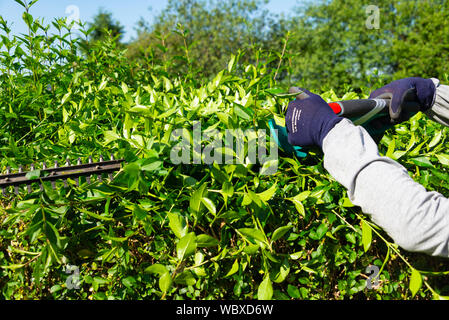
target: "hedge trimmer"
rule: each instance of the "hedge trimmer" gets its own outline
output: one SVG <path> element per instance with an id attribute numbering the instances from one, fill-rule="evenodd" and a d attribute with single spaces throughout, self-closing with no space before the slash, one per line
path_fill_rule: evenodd
<path id="1" fill-rule="evenodd" d="M 121 163 L 125 160 L 115 160 L 112 154 L 110 160 L 105 161 L 102 155 L 98 162 L 93 163 L 91 155 L 84 165 L 79 157 L 76 165 L 71 165 L 69 159 L 66 160 L 65 165 L 60 167 L 56 160 L 50 169 L 44 161 L 40 170 L 33 164 L 30 165 L 30 171 L 24 171 L 23 166 L 19 166 L 18 172 L 12 174 L 10 167 L 7 167 L 6 174 L 0 176 L 0 187 L 2 191 L 2 195 L 6 197 L 6 192 L 9 188 L 13 188 L 16 195 L 18 195 L 20 186 L 25 185 L 28 193 L 32 193 L 32 186 L 38 184 L 43 191 L 43 182 L 50 182 L 53 189 L 55 189 L 56 185 L 55 181 L 62 180 L 67 188 L 67 179 L 72 179 L 78 187 L 80 177 L 85 177 L 87 182 L 91 183 L 91 176 L 97 176 L 99 181 L 103 180 L 103 175 L 107 175 L 112 181 L 112 173 L 121 169 Z"/>
<path id="2" fill-rule="evenodd" d="M 50 182 L 53 189 L 56 189 L 56 180 L 63 180 L 65 186 L 67 186 L 67 179 L 73 179 L 78 187 L 80 177 L 85 177 L 87 182 L 90 183 L 90 176 L 97 176 L 98 180 L 102 180 L 103 175 L 108 175 L 110 180 L 112 180 L 112 173 L 121 169 L 121 164 L 124 160 L 115 160 L 112 155 L 110 160 L 106 161 L 100 155 L 100 161 L 94 163 L 91 156 L 89 158 L 88 163 L 82 164 L 79 157 L 76 165 L 70 165 L 70 161 L 67 159 L 64 166 L 60 166 L 56 160 L 53 167 L 48 167 L 44 161 L 41 169 L 36 168 L 32 163 L 28 171 L 24 171 L 23 166 L 19 166 L 18 172 L 12 173 L 10 167 L 7 167 L 6 174 L 0 176 L 0 188 L 4 197 L 9 188 L 13 188 L 16 195 L 18 195 L 22 185 L 26 185 L 26 189 L 28 193 L 32 193 L 32 186 L 38 184 L 41 190 L 43 190 L 43 182 Z M 381 136 L 385 131 L 394 125 L 392 123 L 382 127 L 373 126 L 373 120 L 383 117 L 388 117 L 389 113 L 390 99 L 358 99 L 333 102 L 328 104 L 336 114 L 351 120 L 357 125 L 361 125 L 373 136 Z M 270 119 L 269 124 L 270 130 L 278 146 L 289 156 L 295 156 L 299 158 L 304 158 L 307 154 L 307 150 L 300 147 L 290 145 L 288 141 L 286 128 L 276 123 L 274 119 Z M 413 93 L 405 99 L 407 104 L 403 107 L 412 115 L 419 111 L 420 107 L 416 102 L 416 94 Z M 289 95 L 297 95 L 298 98 L 302 93 L 300 89 L 296 87 L 292 87 L 289 91 Z"/>
<path id="3" fill-rule="evenodd" d="M 364 127 L 372 137 L 381 137 L 384 132 L 394 126 L 391 124 L 380 126 L 374 124 L 373 120 L 383 117 L 389 117 L 390 99 L 358 99 L 354 100 L 347 100 L 328 103 L 337 116 L 344 117 L 350 119 L 356 125 L 360 125 Z M 270 119 L 268 124 L 276 143 L 287 156 L 295 156 L 299 158 L 303 158 L 307 156 L 307 149 L 297 146 L 291 145 L 288 141 L 288 135 L 286 127 L 277 124 L 274 119 Z M 411 116 L 417 113 L 420 109 L 415 92 L 410 92 L 405 99 L 405 105 L 403 109 L 408 111 Z M 301 98 L 301 94 L 305 94 L 297 87 L 291 87 L 288 94 L 297 94 L 297 98 Z"/>

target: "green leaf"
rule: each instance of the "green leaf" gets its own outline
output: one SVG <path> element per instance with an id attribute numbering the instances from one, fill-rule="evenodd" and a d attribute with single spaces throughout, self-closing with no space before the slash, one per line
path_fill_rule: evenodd
<path id="1" fill-rule="evenodd" d="M 416 158 L 410 159 L 414 164 L 420 167 L 427 167 L 431 168 L 435 167 L 433 165 L 427 157 L 420 157 Z"/>
<path id="2" fill-rule="evenodd" d="M 136 163 L 128 163 L 123 169 L 123 171 L 127 173 L 131 176 L 137 176 L 139 174 L 140 170 L 140 166 Z"/>
<path id="3" fill-rule="evenodd" d="M 273 95 L 281 95 L 285 94 L 285 91 L 283 89 L 276 87 L 272 88 L 269 88 L 265 90 L 265 92 L 270 94 Z M 297 95 L 297 93 L 294 94 Z"/>
<path id="4" fill-rule="evenodd" d="M 105 221 L 112 221 L 115 219 L 100 215 L 95 213 L 79 207 L 78 210 L 96 219 L 102 220 Z"/>
<path id="5" fill-rule="evenodd" d="M 63 123 L 66 123 L 69 117 L 70 116 L 65 107 L 62 108 L 63 112 L 62 111 L 63 115 Z"/>
<path id="6" fill-rule="evenodd" d="M 230 276 L 236 273 L 239 269 L 239 261 L 240 260 L 236 259 L 233 264 L 231 268 L 228 273 L 224 276 L 225 278 Z"/>
<path id="7" fill-rule="evenodd" d="M 129 237 L 115 237 L 107 235 L 102 235 L 102 236 L 104 239 L 113 241 L 117 242 L 122 243 L 127 241 Z"/>
<path id="8" fill-rule="evenodd" d="M 133 215 L 139 220 L 143 220 L 148 216 L 148 212 L 139 206 L 137 205 L 135 205 L 133 209 Z"/>
<path id="9" fill-rule="evenodd" d="M 344 197 L 346 198 L 343 198 L 341 205 L 344 207 L 354 207 L 354 204 L 349 200 L 351 199 Z"/>
<path id="10" fill-rule="evenodd" d="M 308 198 L 311 192 L 309 191 L 305 191 L 298 194 L 292 198 L 287 199 L 291 201 L 292 201 L 299 213 L 304 217 L 305 216 L 304 205 L 301 203 Z"/>
<path id="11" fill-rule="evenodd" d="M 50 288 L 50 293 L 54 293 L 59 291 L 63 289 L 64 288 L 60 285 L 55 285 Z"/>
<path id="12" fill-rule="evenodd" d="M 368 251 L 371 245 L 372 239 L 372 230 L 368 223 L 363 220 L 362 221 L 362 227 L 361 225 L 362 233 L 362 242 L 365 253 L 366 252 Z"/>
<path id="13" fill-rule="evenodd" d="M 41 171 L 39 170 L 35 170 L 27 172 L 26 177 L 26 178 L 30 180 L 37 179 L 41 176 L 40 175 Z"/>
<path id="14" fill-rule="evenodd" d="M 191 286 L 195 285 L 196 281 L 196 280 L 191 272 L 187 270 L 187 271 L 182 272 L 181 274 L 178 274 L 174 280 L 175 283 L 178 284 L 184 285 Z"/>
<path id="15" fill-rule="evenodd" d="M 196 236 L 194 232 L 191 232 L 186 235 L 180 239 L 176 246 L 177 250 L 177 256 L 179 260 L 183 260 L 194 253 L 197 247 Z"/>
<path id="16" fill-rule="evenodd" d="M 285 258 L 280 264 L 276 264 L 275 268 L 270 269 L 270 279 L 274 281 L 272 282 L 278 283 L 282 283 L 287 277 L 290 271 L 290 266 L 288 261 L 289 260 Z"/>
<path id="17" fill-rule="evenodd" d="M 166 273 L 168 273 L 168 271 L 166 267 L 164 265 L 156 263 L 148 267 L 144 270 L 146 274 L 147 273 L 152 273 L 160 275 L 162 275 Z"/>
<path id="18" fill-rule="evenodd" d="M 252 203 L 252 200 L 250 196 L 248 195 L 250 194 L 245 193 L 243 197 L 242 204 L 242 206 L 246 206 Z"/>
<path id="19" fill-rule="evenodd" d="M 125 285 L 125 287 L 130 288 L 134 287 L 136 283 L 136 279 L 134 277 L 130 276 L 127 277 L 123 279 L 122 280 L 123 285 Z"/>
<path id="20" fill-rule="evenodd" d="M 122 81 L 121 86 L 122 90 L 124 94 L 127 94 L 128 92 L 128 86 L 123 82 Z"/>
<path id="21" fill-rule="evenodd" d="M 215 216 L 216 214 L 216 208 L 214 203 L 208 198 L 204 197 L 202 198 L 201 199 L 202 203 L 204 204 L 209 211 L 210 212 Z"/>
<path id="22" fill-rule="evenodd" d="M 427 140 L 425 141 L 420 144 L 414 149 L 409 153 L 409 156 L 415 156 L 419 155 L 419 153 L 424 144 L 428 141 Z"/>
<path id="23" fill-rule="evenodd" d="M 185 218 L 181 217 L 180 215 L 176 213 L 168 212 L 167 215 L 169 219 L 169 226 L 177 238 L 181 238 L 183 237 L 187 234 L 188 228 L 188 227 L 186 223 Z"/>
<path id="24" fill-rule="evenodd" d="M 271 89 L 267 89 L 263 92 L 265 92 L 274 96 L 282 98 L 291 98 L 295 97 L 300 93 L 286 93 L 283 89 L 279 88 L 269 88 Z"/>
<path id="25" fill-rule="evenodd" d="M 405 155 L 407 151 L 395 151 L 392 156 L 393 159 L 398 160 L 403 156 Z"/>
<path id="26" fill-rule="evenodd" d="M 264 235 L 260 230 L 252 228 L 240 228 L 242 229 L 238 229 L 237 231 L 251 242 L 254 242 L 250 240 L 256 240 L 260 242 L 266 243 L 266 240 Z"/>
<path id="27" fill-rule="evenodd" d="M 409 289 L 411 290 L 412 296 L 413 298 L 422 286 L 422 276 L 419 271 L 415 270 L 417 269 L 412 269 L 411 277 L 410 278 Z"/>
<path id="28" fill-rule="evenodd" d="M 20 4 L 23 8 L 27 8 L 26 3 L 25 5 L 24 1 L 20 0 L 13 0 L 17 3 Z"/>
<path id="29" fill-rule="evenodd" d="M 4 265 L 0 267 L 4 269 L 9 269 L 14 270 L 19 269 L 25 266 L 25 264 L 12 264 L 8 265 Z"/>
<path id="30" fill-rule="evenodd" d="M 102 81 L 99 86 L 98 89 L 98 91 L 103 91 L 101 90 L 105 89 L 106 85 L 107 85 L 108 81 L 105 76 L 103 76 Z"/>
<path id="31" fill-rule="evenodd" d="M 285 226 L 277 228 L 273 233 L 272 237 L 271 238 L 272 241 L 275 241 L 279 239 L 287 233 L 292 227 L 291 225 L 287 225 L 289 226 Z"/>
<path id="32" fill-rule="evenodd" d="M 428 146 L 428 149 L 430 149 L 438 144 L 440 141 L 441 140 L 443 131 L 441 129 L 434 137 L 431 141 Z"/>
<path id="33" fill-rule="evenodd" d="M 178 108 L 172 108 L 170 109 L 162 114 L 161 114 L 157 117 L 163 118 L 167 118 L 174 114 L 178 111 Z"/>
<path id="34" fill-rule="evenodd" d="M 112 131 L 105 131 L 103 132 L 104 138 L 104 145 L 108 145 L 110 143 L 114 141 L 120 140 L 121 139 L 119 135 L 116 132 Z"/>
<path id="35" fill-rule="evenodd" d="M 387 152 L 386 152 L 385 156 L 388 157 L 392 158 L 396 146 L 395 139 L 392 139 L 388 146 Z"/>
<path id="36" fill-rule="evenodd" d="M 298 212 L 301 216 L 305 217 L 305 212 L 304 205 L 301 203 L 306 199 L 307 199 L 311 192 L 309 191 L 305 191 L 301 193 L 292 198 L 287 199 L 291 201 L 294 203 L 294 204 Z"/>
<path id="37" fill-rule="evenodd" d="M 61 101 L 61 105 L 62 105 L 67 101 L 71 94 L 70 90 L 69 92 L 66 93 L 63 97 Z"/>
<path id="38" fill-rule="evenodd" d="M 328 226 L 326 224 L 322 223 L 321 223 L 316 230 L 312 230 L 309 235 L 311 239 L 316 240 L 320 240 L 325 235 L 328 230 Z"/>
<path id="39" fill-rule="evenodd" d="M 270 276 L 266 276 L 259 286 L 258 291 L 258 300 L 271 300 L 273 293 L 272 283 L 269 277 Z"/>
<path id="40" fill-rule="evenodd" d="M 51 223 L 48 221 L 46 221 L 46 227 L 45 229 L 47 237 L 50 242 L 51 243 L 58 246 L 59 248 L 60 237 L 59 233 L 55 226 Z"/>
<path id="41" fill-rule="evenodd" d="M 354 233 L 346 233 L 345 236 L 346 240 L 353 244 L 356 244 L 356 238 Z"/>
<path id="42" fill-rule="evenodd" d="M 210 236 L 205 234 L 201 234 L 196 237 L 197 242 L 197 247 L 213 247 L 218 245 L 219 243 L 219 241 L 213 237 Z"/>
<path id="43" fill-rule="evenodd" d="M 157 161 L 153 162 L 150 162 L 152 163 L 146 164 L 141 166 L 141 170 L 146 171 L 154 171 L 159 170 L 162 166 L 163 162 L 161 161 Z"/>
<path id="44" fill-rule="evenodd" d="M 293 200 L 295 207 L 299 214 L 303 217 L 305 217 L 305 210 L 304 206 L 301 202 L 294 200 Z"/>
<path id="45" fill-rule="evenodd" d="M 301 297 L 300 292 L 298 288 L 293 286 L 289 284 L 287 288 L 287 292 L 290 296 L 291 298 L 296 299 L 300 298 Z"/>
<path id="46" fill-rule="evenodd" d="M 249 109 L 236 105 L 234 105 L 234 113 L 240 117 L 241 118 L 245 120 L 250 120 L 252 119 L 251 115 L 249 111 Z"/>
<path id="47" fill-rule="evenodd" d="M 276 173 L 277 171 L 279 162 L 277 158 L 276 160 L 271 160 L 264 162 L 261 169 L 260 170 L 259 175 L 272 175 Z"/>
<path id="48" fill-rule="evenodd" d="M 232 53 L 231 58 L 228 64 L 228 72 L 231 73 L 233 69 L 236 59 L 236 56 L 233 54 Z"/>
<path id="49" fill-rule="evenodd" d="M 150 112 L 150 108 L 146 106 L 142 105 L 136 105 L 132 107 L 128 110 L 128 112 L 133 113 L 141 114 L 145 114 Z"/>
<path id="50" fill-rule="evenodd" d="M 166 92 L 169 92 L 172 88 L 172 84 L 170 80 L 166 77 L 163 76 L 162 78 L 164 83 L 164 88 Z"/>
<path id="51" fill-rule="evenodd" d="M 258 207 L 261 207 L 262 206 L 262 202 L 258 195 L 252 191 L 250 190 L 248 190 L 248 196 L 250 197 L 251 201 L 255 203 Z"/>
<path id="52" fill-rule="evenodd" d="M 263 192 L 257 194 L 260 199 L 265 203 L 266 203 L 272 198 L 275 193 L 277 189 L 277 185 L 275 182 L 270 188 Z"/>
<path id="53" fill-rule="evenodd" d="M 225 183 L 224 181 L 221 192 L 226 202 L 228 197 L 232 197 L 234 193 L 234 188 L 232 184 L 230 182 L 226 181 Z"/>
<path id="54" fill-rule="evenodd" d="M 166 292 L 167 292 L 170 287 L 172 283 L 172 279 L 170 274 L 171 273 L 167 272 L 160 276 L 158 284 L 161 291 L 165 293 Z"/>
<path id="55" fill-rule="evenodd" d="M 194 192 L 190 199 L 190 209 L 195 213 L 199 212 L 201 210 L 200 209 L 205 188 L 206 188 L 206 183 L 204 183 Z"/>
<path id="56" fill-rule="evenodd" d="M 449 166 L 449 155 L 445 154 L 436 154 L 436 156 L 439 162 L 444 165 Z"/>

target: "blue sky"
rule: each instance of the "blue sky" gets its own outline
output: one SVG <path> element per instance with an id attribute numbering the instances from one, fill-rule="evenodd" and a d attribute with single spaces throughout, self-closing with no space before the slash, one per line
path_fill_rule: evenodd
<path id="1" fill-rule="evenodd" d="M 44 22 L 49 23 L 56 17 L 74 17 L 78 14 L 81 21 L 92 21 L 93 16 L 97 13 L 100 7 L 104 8 L 108 11 L 112 12 L 114 19 L 119 21 L 125 28 L 125 34 L 123 40 L 127 41 L 135 36 L 134 26 L 141 16 L 149 21 L 164 9 L 168 1 L 166 0 L 66 0 L 39 0 L 31 9 L 31 14 L 36 18 L 44 18 Z M 22 16 L 23 8 L 13 0 L 0 0 L 0 15 L 7 21 L 9 26 L 13 22 L 11 29 L 13 34 L 27 33 L 26 26 L 21 17 Z M 295 7 L 298 0 L 271 0 L 266 8 L 275 13 L 287 12 Z"/>

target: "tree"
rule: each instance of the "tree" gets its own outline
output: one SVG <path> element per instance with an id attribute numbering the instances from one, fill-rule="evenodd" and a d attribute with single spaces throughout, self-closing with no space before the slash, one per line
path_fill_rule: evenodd
<path id="1" fill-rule="evenodd" d="M 291 28 L 297 28 L 296 36 L 292 41 L 292 48 L 298 52 L 298 58 L 294 61 L 293 72 L 299 85 L 316 90 L 325 89 L 343 89 L 347 85 L 357 88 L 367 85 L 372 75 L 381 74 L 388 76 L 391 72 L 389 53 L 390 44 L 388 20 L 392 15 L 388 8 L 390 1 L 372 1 L 380 10 L 380 29 L 369 28 L 366 21 L 371 17 L 367 13 L 367 5 L 357 0 L 332 0 L 309 4 L 305 7 L 300 8 L 298 14 L 291 20 Z"/>
<path id="2" fill-rule="evenodd" d="M 392 58 L 395 78 L 400 78 L 408 76 L 437 77 L 444 80 L 449 72 L 448 64 L 449 58 L 449 1 L 443 1 L 433 0 L 431 1 L 414 1 L 407 3 L 402 3 L 398 8 L 398 12 L 402 13 L 398 18 L 398 27 L 392 30 L 394 34 L 392 45 Z"/>
<path id="3" fill-rule="evenodd" d="M 396 1 L 384 0 L 372 1 L 368 3 L 378 9 L 379 26 L 372 28 L 368 23 L 376 10 L 370 11 L 367 4 L 356 0 L 324 0 L 317 2 L 309 3 L 298 10 L 297 14 L 290 22 L 289 29 L 297 29 L 296 36 L 291 42 L 292 49 L 299 53 L 293 64 L 293 73 L 298 85 L 317 90 L 333 89 L 344 93 L 347 86 L 357 89 L 369 86 L 377 86 L 391 80 L 409 76 L 438 77 L 443 78 L 447 71 L 449 30 L 449 2 L 439 0 L 400 0 Z"/>
<path id="4" fill-rule="evenodd" d="M 280 19 L 263 8 L 268 0 L 232 0 L 228 1 L 208 0 L 187 0 L 181 1 L 169 0 L 167 8 L 162 12 L 153 25 L 148 26 L 142 20 L 139 22 L 138 39 L 129 45 L 129 57 L 144 61 L 146 57 L 157 57 L 162 60 L 177 60 L 174 66 L 177 72 L 198 71 L 202 77 L 207 78 L 225 67 L 231 55 L 236 54 L 239 50 L 247 52 L 244 58 L 250 60 L 258 50 L 282 49 L 282 39 L 286 31 Z"/>
<path id="5" fill-rule="evenodd" d="M 89 27 L 93 29 L 90 35 L 90 41 L 99 41 L 103 40 L 107 37 L 110 38 L 110 37 L 114 38 L 118 43 L 122 39 L 124 32 L 124 28 L 118 20 L 113 20 L 111 11 L 110 13 L 101 7 L 99 11 L 94 18 L 93 22 L 89 23 Z"/>

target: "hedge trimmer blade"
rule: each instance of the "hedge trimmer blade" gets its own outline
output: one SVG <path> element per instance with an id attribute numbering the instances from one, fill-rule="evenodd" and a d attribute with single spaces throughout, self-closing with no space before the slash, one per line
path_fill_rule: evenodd
<path id="1" fill-rule="evenodd" d="M 102 175 L 106 173 L 111 181 L 113 177 L 112 173 L 121 169 L 121 163 L 125 161 L 123 159 L 115 160 L 113 155 L 111 155 L 111 159 L 105 162 L 103 156 L 100 156 L 100 161 L 95 163 L 92 161 L 92 157 L 89 157 L 88 163 L 82 164 L 79 157 L 76 165 L 70 165 L 69 159 L 67 159 L 64 167 L 59 167 L 58 163 L 56 160 L 53 167 L 49 169 L 44 161 L 41 169 L 36 169 L 33 163 L 30 166 L 30 171 L 25 172 L 21 165 L 17 173 L 11 173 L 10 167 L 8 167 L 5 175 L 0 175 L 0 187 L 2 191 L 2 195 L 6 197 L 6 192 L 8 188 L 13 187 L 16 195 L 19 195 L 19 186 L 23 185 L 27 185 L 27 192 L 31 193 L 32 189 L 31 187 L 33 183 L 38 183 L 42 191 L 43 189 L 42 182 L 51 182 L 52 188 L 55 189 L 55 181 L 59 180 L 63 180 L 66 187 L 67 185 L 67 179 L 74 179 L 81 177 L 86 177 L 86 181 L 90 183 L 90 177 L 95 174 L 101 182 L 102 178 Z M 74 181 L 78 187 L 79 183 L 78 179 Z"/>

